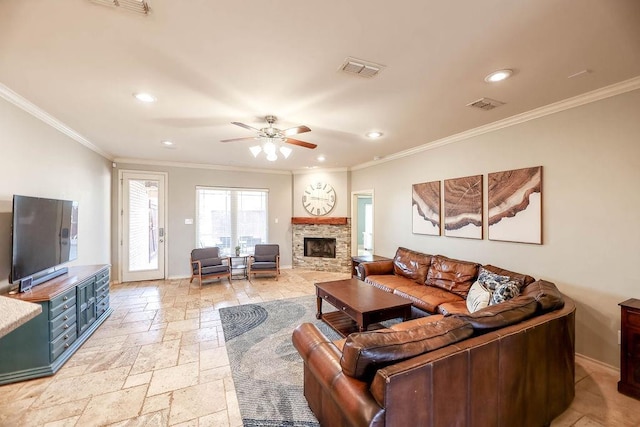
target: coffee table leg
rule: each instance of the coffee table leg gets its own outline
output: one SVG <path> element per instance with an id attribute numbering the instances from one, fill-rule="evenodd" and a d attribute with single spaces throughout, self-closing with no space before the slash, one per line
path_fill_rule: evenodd
<path id="1" fill-rule="evenodd" d="M 318 296 L 317 299 L 317 310 L 316 317 L 317 319 L 321 319 L 322 317 L 322 298 Z"/>

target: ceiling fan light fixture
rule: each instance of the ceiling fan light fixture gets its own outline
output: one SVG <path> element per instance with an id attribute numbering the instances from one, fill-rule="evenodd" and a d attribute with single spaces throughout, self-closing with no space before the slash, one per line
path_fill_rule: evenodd
<path id="1" fill-rule="evenodd" d="M 253 147 L 249 147 L 250 152 L 251 152 L 256 159 L 258 155 L 259 155 L 262 150 L 263 149 L 259 146 L 251 146 Z"/>
<path id="2" fill-rule="evenodd" d="M 275 152 L 271 153 L 268 153 L 266 157 L 267 160 L 272 162 L 277 160 L 277 156 Z"/>
<path id="3" fill-rule="evenodd" d="M 276 155 L 276 146 L 272 141 L 268 139 L 263 145 L 262 150 L 268 155 L 272 155 L 270 154 Z"/>
<path id="4" fill-rule="evenodd" d="M 492 83 L 494 83 L 502 81 L 508 78 L 513 74 L 513 70 L 509 69 L 504 69 L 493 72 L 485 77 L 485 82 Z"/>
<path id="5" fill-rule="evenodd" d="M 284 146 L 281 146 L 279 150 L 282 155 L 283 155 L 286 160 L 292 152 L 292 149 L 288 147 Z"/>

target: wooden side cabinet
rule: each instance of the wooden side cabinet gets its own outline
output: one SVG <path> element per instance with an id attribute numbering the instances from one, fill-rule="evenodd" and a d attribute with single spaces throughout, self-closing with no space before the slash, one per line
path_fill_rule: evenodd
<path id="1" fill-rule="evenodd" d="M 109 305 L 109 265 L 104 265 L 69 267 L 68 273 L 37 286 L 26 292 L 9 296 L 9 297 L 42 305 L 42 312 L 37 316 L 0 339 L 0 385 L 51 375 L 57 372 L 62 366 L 105 320 L 113 312 Z"/>
<path id="2" fill-rule="evenodd" d="M 636 299 L 629 299 L 619 304 L 621 308 L 621 349 L 620 353 L 621 361 L 620 365 L 621 369 L 621 377 L 618 383 L 618 391 L 629 396 L 640 399 L 640 300 Z"/>

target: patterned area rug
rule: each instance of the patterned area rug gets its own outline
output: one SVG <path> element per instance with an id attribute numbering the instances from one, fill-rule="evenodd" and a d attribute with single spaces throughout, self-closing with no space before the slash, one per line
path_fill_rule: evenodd
<path id="1" fill-rule="evenodd" d="M 316 296 L 306 296 L 296 298 L 224 308 L 219 310 L 234 382 L 244 426 L 319 426 L 318 422 L 309 408 L 303 394 L 303 362 L 290 340 L 294 328 L 304 322 L 313 322 L 331 339 L 339 339 L 339 335 L 322 322 L 315 319 L 316 307 Z M 329 304 L 323 304 L 323 312 L 331 311 Z"/>

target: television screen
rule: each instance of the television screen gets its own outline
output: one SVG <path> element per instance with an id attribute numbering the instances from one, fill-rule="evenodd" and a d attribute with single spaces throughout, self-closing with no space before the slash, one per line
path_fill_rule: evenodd
<path id="1" fill-rule="evenodd" d="M 12 283 L 47 270 L 77 258 L 77 239 L 78 235 L 77 224 L 77 202 L 15 195 L 13 200 L 12 259 L 11 279 Z"/>

